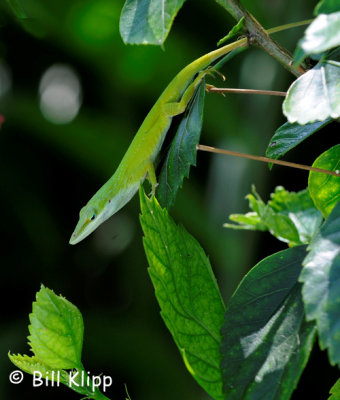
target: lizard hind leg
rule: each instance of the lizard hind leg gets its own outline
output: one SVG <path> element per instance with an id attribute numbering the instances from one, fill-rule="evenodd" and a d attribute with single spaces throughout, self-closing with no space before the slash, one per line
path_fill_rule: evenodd
<path id="1" fill-rule="evenodd" d="M 205 75 L 210 74 L 217 71 L 210 68 L 206 68 L 198 73 L 198 74 L 194 80 L 186 89 L 181 97 L 180 101 L 176 102 L 171 102 L 163 104 L 162 109 L 165 115 L 172 117 L 180 114 L 184 112 L 187 106 L 195 92 L 196 89 L 203 79 Z"/>

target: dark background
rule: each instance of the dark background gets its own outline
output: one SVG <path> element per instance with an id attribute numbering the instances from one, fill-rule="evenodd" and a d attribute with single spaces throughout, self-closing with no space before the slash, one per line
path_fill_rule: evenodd
<path id="1" fill-rule="evenodd" d="M 7 351 L 27 353 L 28 318 L 35 295 L 42 283 L 78 306 L 83 315 L 85 327 L 83 362 L 88 371 L 112 376 L 114 382 L 107 395 L 112 399 L 124 399 L 124 382 L 128 385 L 132 400 L 208 399 L 186 370 L 176 347 L 162 322 L 147 271 L 147 263 L 143 250 L 137 197 L 86 240 L 71 247 L 67 242 L 77 221 L 79 210 L 113 173 L 144 117 L 170 79 L 184 66 L 201 55 L 213 49 L 235 22 L 213 1 L 187 1 L 178 15 L 164 48 L 141 46 L 125 46 L 119 35 L 119 16 L 124 0 L 30 0 L 25 2 L 30 17 L 19 21 L 4 1 L 0 1 L 0 112 L 6 117 L 0 133 L 0 192 L 2 232 L 1 249 L 0 398 L 5 399 L 76 399 L 80 396 L 65 388 L 33 388 L 29 374 L 20 386 L 9 384 L 8 375 L 15 368 L 8 359 Z M 306 188 L 308 175 L 303 172 L 275 166 L 271 173 L 266 165 L 246 160 L 201 153 L 171 212 L 176 221 L 181 222 L 200 242 L 209 256 L 226 302 L 246 271 L 264 257 L 286 247 L 266 233 L 229 231 L 221 227 L 230 213 L 243 212 L 248 208 L 244 198 L 253 183 L 265 201 L 278 183 L 290 191 Z M 202 143 L 263 156 L 270 137 L 284 121 L 281 110 L 282 99 L 244 95 L 222 96 L 207 94 Z M 42 75 L 56 64 L 61 64 L 79 79 L 82 93 L 80 111 L 72 121 L 60 125 L 42 115 L 39 86 Z M 223 69 L 229 87 L 286 90 L 294 78 L 264 52 L 253 49 L 237 57 Z M 248 0 L 242 2 L 266 28 L 312 17 L 313 2 L 309 0 Z M 313 399 L 324 399 L 338 375 L 337 370 L 328 366 L 327 355 L 316 347 L 293 399 L 313 393 Z M 334 126 L 330 125 L 287 155 L 286 160 L 309 164 L 324 150 L 336 143 Z M 291 51 L 304 29 L 299 28 L 274 36 Z M 224 85 L 220 80 L 210 81 L 218 86 Z"/>

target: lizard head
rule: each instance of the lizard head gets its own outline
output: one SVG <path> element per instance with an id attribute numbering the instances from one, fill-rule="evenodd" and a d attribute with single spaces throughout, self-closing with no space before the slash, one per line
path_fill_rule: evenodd
<path id="1" fill-rule="evenodd" d="M 104 185 L 90 200 L 85 207 L 82 208 L 79 215 L 79 220 L 69 242 L 71 244 L 77 244 L 88 236 L 100 225 L 115 213 L 118 211 L 129 201 L 139 188 L 139 182 L 138 180 L 127 188 L 123 189 L 119 189 L 116 193 L 109 193 L 110 197 L 106 194 L 107 189 Z"/>
<path id="2" fill-rule="evenodd" d="M 91 204 L 88 204 L 80 210 L 79 220 L 73 233 L 71 236 L 69 243 L 74 244 L 78 243 L 90 234 L 101 224 L 102 220 L 101 216 L 98 212 L 96 207 Z"/>

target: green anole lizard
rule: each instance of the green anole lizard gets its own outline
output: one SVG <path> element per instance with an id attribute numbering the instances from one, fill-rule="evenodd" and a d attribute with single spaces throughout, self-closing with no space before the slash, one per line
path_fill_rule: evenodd
<path id="1" fill-rule="evenodd" d="M 247 44 L 247 39 L 241 39 L 204 55 L 188 65 L 176 75 L 163 92 L 144 120 L 113 176 L 107 181 L 80 211 L 80 217 L 69 243 L 76 244 L 93 232 L 98 226 L 123 207 L 134 195 L 143 181 L 147 176 L 152 186 L 152 193 L 154 195 L 157 183 L 154 166 L 154 162 L 159 152 L 171 123 L 171 118 L 184 112 L 197 87 L 209 70 L 209 65 L 215 60 L 237 48 Z"/>

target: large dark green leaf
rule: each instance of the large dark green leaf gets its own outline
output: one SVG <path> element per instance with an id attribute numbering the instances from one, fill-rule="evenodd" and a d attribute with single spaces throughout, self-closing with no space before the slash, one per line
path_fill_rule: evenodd
<path id="1" fill-rule="evenodd" d="M 324 217 L 328 216 L 340 198 L 340 176 L 334 176 L 322 173 L 311 171 L 309 175 L 308 187 L 309 187 L 310 194 L 316 207 L 320 210 Z M 329 149 L 318 157 L 313 164 L 313 167 L 333 171 L 340 171 L 340 145 L 336 145 Z"/>
<path id="2" fill-rule="evenodd" d="M 155 289 L 155 293 L 161 309 L 161 314 L 176 343 L 188 370 L 202 387 L 216 400 L 223 400 L 222 379 L 220 365 L 221 358 L 220 349 L 221 339 L 220 330 L 222 326 L 225 309 L 210 263 L 199 243 L 181 226 L 177 226 L 169 216 L 167 210 L 160 207 L 154 196 L 150 201 L 141 190 L 140 197 L 142 214 L 141 222 L 144 234 L 144 246 L 149 265 L 149 273 Z"/>
<path id="3" fill-rule="evenodd" d="M 277 159 L 281 157 L 293 148 L 326 125 L 331 122 L 331 119 L 327 119 L 324 121 L 319 121 L 312 123 L 304 125 L 300 125 L 297 123 L 291 123 L 287 122 L 279 128 L 278 128 L 273 136 L 270 141 L 266 151 L 266 156 L 272 158 Z"/>
<path id="4" fill-rule="evenodd" d="M 196 165 L 196 155 L 197 151 L 196 146 L 199 142 L 203 121 L 203 114 L 205 94 L 205 80 L 203 80 L 197 90 L 189 107 L 187 114 L 185 114 L 178 128 L 165 161 L 162 167 L 159 179 L 159 185 L 157 191 L 157 197 L 162 207 L 168 208 L 174 203 L 177 193 L 183 182 L 184 177 L 189 177 L 190 165 Z"/>
<path id="5" fill-rule="evenodd" d="M 304 261 L 304 268 L 301 273 L 300 280 L 303 284 L 302 294 L 305 306 L 306 314 L 308 320 L 316 320 L 321 349 L 327 349 L 331 364 L 336 364 L 340 365 L 340 298 L 340 203 L 339 201 L 311 243 L 308 249 L 310 252 Z"/>
<path id="6" fill-rule="evenodd" d="M 123 8 L 120 20 L 120 29 L 121 35 L 125 43 L 134 44 L 152 44 L 161 45 L 165 40 L 171 28 L 174 19 L 177 13 L 182 6 L 185 0 L 126 0 L 125 4 Z"/>
<path id="7" fill-rule="evenodd" d="M 291 123 L 296 122 L 303 125 L 317 121 L 324 121 L 328 118 L 337 119 L 340 115 L 340 63 L 333 61 L 326 61 L 319 64 L 304 74 L 291 85 L 283 104 L 283 112 Z"/>
<path id="8" fill-rule="evenodd" d="M 304 308 L 301 296 L 301 286 L 297 281 L 306 252 L 305 246 L 298 246 L 277 253 L 263 260 L 252 269 L 242 281 L 230 301 L 225 316 L 225 322 L 222 329 L 222 358 L 223 380 L 227 400 L 288 400 L 295 388 L 308 359 L 312 346 L 315 333 L 315 324 L 305 322 Z"/>
<path id="9" fill-rule="evenodd" d="M 322 14 L 327 14 L 335 12 L 340 11 L 340 4 L 339 0 L 321 0 L 317 5 L 315 8 L 314 13 L 315 15 Z"/>

